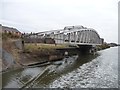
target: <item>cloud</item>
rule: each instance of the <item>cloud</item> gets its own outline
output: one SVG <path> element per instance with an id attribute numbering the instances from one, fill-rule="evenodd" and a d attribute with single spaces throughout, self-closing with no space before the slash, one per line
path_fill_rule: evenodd
<path id="1" fill-rule="evenodd" d="M 4 24 L 10 25 L 20 29 L 21 31 L 26 32 L 37 32 L 46 30 L 59 29 L 66 27 L 64 26 L 77 25 L 82 25 L 88 27 L 94 28 L 97 30 L 101 37 L 105 38 L 106 41 L 111 42 L 109 41 L 117 42 L 117 35 L 118 31 L 117 24 L 118 15 L 117 4 L 118 0 L 3 0 L 2 3 L 3 11 L 3 16 L 2 20 L 4 20 Z M 111 37 L 111 33 L 113 32 L 113 34 Z M 112 37 L 114 38 L 109 38 Z"/>

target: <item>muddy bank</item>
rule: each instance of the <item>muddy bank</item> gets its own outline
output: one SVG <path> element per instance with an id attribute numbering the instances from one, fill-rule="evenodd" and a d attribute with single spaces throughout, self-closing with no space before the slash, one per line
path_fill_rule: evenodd
<path id="1" fill-rule="evenodd" d="M 21 60 L 20 60 L 23 65 L 27 65 L 36 63 L 41 63 L 50 62 L 63 59 L 65 57 L 69 55 L 73 55 L 72 51 L 76 49 L 74 48 L 72 48 L 66 45 L 61 45 L 47 44 L 31 44 L 33 43 L 29 44 L 28 43 L 24 45 L 23 53 L 22 51 L 21 54 Z M 67 54 L 67 55 L 65 54 L 66 52 Z M 65 50 L 62 50 L 63 49 Z M 77 55 L 77 52 L 76 53 Z M 34 60 L 34 63 L 33 62 Z"/>
<path id="2" fill-rule="evenodd" d="M 42 51 L 44 52 L 40 51 L 26 52 L 21 52 L 20 54 L 21 58 L 20 63 L 23 65 L 28 65 L 37 63 L 42 64 L 48 62 L 50 62 L 56 60 L 62 60 L 60 59 L 64 58 L 63 54 L 56 50 L 52 50 L 50 51 Z"/>
<path id="3" fill-rule="evenodd" d="M 41 64 L 49 62 L 53 62 L 56 61 L 61 60 L 65 57 L 75 55 L 79 52 L 78 51 L 76 48 L 63 48 L 51 49 L 47 49 L 43 48 L 45 49 L 32 50 L 32 53 L 31 51 L 27 51 L 25 50 L 22 52 L 21 52 L 20 56 L 21 54 L 21 60 L 20 60 L 23 65 L 31 66 L 32 65 Z M 74 53 L 73 51 L 74 49 Z"/>

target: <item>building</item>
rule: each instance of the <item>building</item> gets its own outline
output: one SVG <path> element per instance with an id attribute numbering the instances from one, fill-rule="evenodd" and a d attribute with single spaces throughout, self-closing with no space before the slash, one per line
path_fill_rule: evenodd
<path id="1" fill-rule="evenodd" d="M 21 37 L 22 33 L 15 28 L 4 26 L 3 27 L 0 23 L 0 25 L 2 29 L 2 33 L 11 34 L 15 36 Z"/>

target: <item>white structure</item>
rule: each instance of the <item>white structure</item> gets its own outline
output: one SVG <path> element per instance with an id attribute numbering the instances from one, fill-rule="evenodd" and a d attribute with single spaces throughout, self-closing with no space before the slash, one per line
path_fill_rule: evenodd
<path id="1" fill-rule="evenodd" d="M 86 45 L 98 45 L 103 43 L 103 39 L 101 39 L 99 35 L 95 30 L 91 28 L 87 28 L 82 26 L 70 26 L 66 27 L 64 29 L 56 30 L 41 32 L 35 34 L 35 38 L 37 34 L 38 39 L 39 38 L 50 38 L 54 39 L 57 44 L 62 44 L 67 43 L 71 44 Z"/>

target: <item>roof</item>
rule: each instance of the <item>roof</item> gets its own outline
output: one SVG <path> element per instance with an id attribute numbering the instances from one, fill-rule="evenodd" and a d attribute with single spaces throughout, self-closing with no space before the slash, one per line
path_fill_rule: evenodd
<path id="1" fill-rule="evenodd" d="M 15 28 L 4 26 L 2 26 L 2 30 L 10 31 L 22 33 L 19 31 Z"/>

